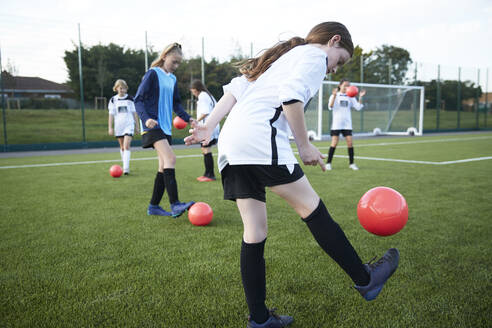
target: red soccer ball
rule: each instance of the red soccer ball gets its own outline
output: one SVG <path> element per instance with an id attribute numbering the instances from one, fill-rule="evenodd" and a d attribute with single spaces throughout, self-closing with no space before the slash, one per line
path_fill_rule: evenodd
<path id="1" fill-rule="evenodd" d="M 350 97 L 355 97 L 358 93 L 358 89 L 357 87 L 352 85 L 347 88 L 346 95 Z"/>
<path id="2" fill-rule="evenodd" d="M 359 221 L 363 228 L 369 232 L 379 236 L 390 236 L 400 231 L 406 224 L 408 220 L 408 207 L 405 198 L 398 192 L 391 188 L 385 187 L 376 187 L 366 192 L 361 198 L 357 207 L 357 214 Z"/>
<path id="3" fill-rule="evenodd" d="M 123 172 L 121 166 L 117 165 L 112 165 L 109 171 L 111 176 L 116 178 L 121 176 Z"/>
<path id="4" fill-rule="evenodd" d="M 193 225 L 198 226 L 203 226 L 207 225 L 211 222 L 213 217 L 213 213 L 212 209 L 207 203 L 203 202 L 197 202 L 189 208 L 188 212 L 188 216 L 189 220 Z"/>
<path id="5" fill-rule="evenodd" d="M 178 116 L 176 116 L 173 121 L 173 124 L 176 129 L 182 129 L 186 127 L 187 123 L 187 122 L 183 120 L 183 119 Z"/>

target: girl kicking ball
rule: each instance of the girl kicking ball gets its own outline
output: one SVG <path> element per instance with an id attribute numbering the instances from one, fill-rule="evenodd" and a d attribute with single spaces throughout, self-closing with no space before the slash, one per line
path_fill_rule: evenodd
<path id="1" fill-rule="evenodd" d="M 267 220 L 265 186 L 288 202 L 302 218 L 323 250 L 332 257 L 354 282 L 357 290 L 367 300 L 372 300 L 378 295 L 387 280 L 398 267 L 399 255 L 397 249 L 391 249 L 376 263 L 364 264 L 336 222 L 332 219 L 323 202 L 313 189 L 298 163 L 289 142 L 289 135 L 292 130 L 302 162 L 306 165 L 320 165 L 324 171 L 323 156 L 308 140 L 304 117 L 304 105 L 318 90 L 327 72 L 334 72 L 353 55 L 353 46 L 350 35 L 344 25 L 334 22 L 325 22 L 314 27 L 305 38 L 295 37 L 266 50 L 262 55 L 245 61 L 240 68 L 242 76 L 234 79 L 224 87 L 224 94 L 204 125 L 193 123 L 190 136 L 185 139 L 186 144 L 209 141 L 216 125 L 228 113 L 218 143 L 218 165 L 221 173 L 225 199 L 235 200 L 243 222 L 244 228 L 240 259 L 241 275 L 250 317 L 246 327 L 284 327 L 293 322 L 292 316 L 279 316 L 265 306 L 266 290 L 264 250 L 267 234 Z"/>
<path id="2" fill-rule="evenodd" d="M 197 121 L 205 123 L 207 118 L 212 111 L 216 103 L 215 99 L 200 80 L 196 80 L 191 83 L 190 92 L 198 99 L 197 104 Z M 214 130 L 210 141 L 208 144 L 202 143 L 201 146 L 202 153 L 204 157 L 205 173 L 201 176 L 197 178 L 198 181 L 205 182 L 215 181 L 214 164 L 213 156 L 210 148 L 216 143 L 219 135 L 219 125 L 217 125 Z"/>
<path id="3" fill-rule="evenodd" d="M 354 162 L 354 152 L 352 140 L 352 130 L 351 107 L 359 111 L 363 108 L 362 99 L 366 92 L 364 89 L 359 94 L 359 100 L 357 101 L 355 97 L 349 97 L 346 92 L 350 86 L 350 82 L 346 79 L 342 79 L 337 88 L 333 89 L 333 93 L 329 99 L 328 108 L 333 111 L 333 116 L 331 131 L 331 145 L 329 151 L 326 167 L 327 171 L 332 169 L 331 164 L 335 150 L 339 140 L 339 135 L 342 134 L 347 143 L 349 158 L 349 167 L 353 170 L 358 170 L 358 168 Z"/>
<path id="4" fill-rule="evenodd" d="M 121 156 L 123 164 L 123 171 L 125 175 L 128 175 L 130 171 L 130 159 L 131 153 L 130 149 L 134 131 L 139 132 L 138 125 L 138 117 L 135 108 L 133 98 L 127 94 L 128 86 L 124 80 L 118 79 L 115 83 L 113 89 L 117 94 L 110 99 L 108 106 L 109 113 L 108 118 L 108 134 L 116 137 L 119 143 Z M 113 127 L 113 120 L 114 122 L 114 130 Z"/>
<path id="5" fill-rule="evenodd" d="M 156 60 L 152 63 L 150 68 L 144 76 L 135 97 L 135 104 L 137 112 L 143 124 L 142 139 L 142 148 L 148 148 L 152 147 L 156 150 L 158 157 L 158 171 L 155 178 L 152 196 L 147 211 L 148 215 L 154 215 L 178 217 L 192 205 L 193 201 L 183 203 L 179 201 L 177 184 L 175 174 L 176 157 L 171 146 L 172 142 L 171 132 L 172 118 L 172 111 L 187 122 L 193 122 L 192 118 L 183 110 L 177 84 L 176 78 L 173 73 L 178 67 L 182 60 L 181 44 L 174 43 L 167 46 Z M 172 212 L 165 211 L 159 204 L 166 188 Z"/>

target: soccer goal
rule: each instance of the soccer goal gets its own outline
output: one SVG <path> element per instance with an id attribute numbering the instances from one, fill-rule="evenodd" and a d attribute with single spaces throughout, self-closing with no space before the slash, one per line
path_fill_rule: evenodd
<path id="1" fill-rule="evenodd" d="M 359 88 L 359 91 L 365 88 L 366 94 L 363 98 L 364 108 L 360 111 L 352 110 L 352 126 L 354 135 L 423 135 L 424 87 L 418 86 L 372 84 L 362 83 L 351 83 Z M 332 119 L 332 113 L 328 108 L 328 101 L 333 89 L 339 85 L 337 81 L 324 81 L 317 95 L 315 95 L 307 106 L 305 116 L 308 133 L 312 139 L 321 140 L 329 138 Z"/>

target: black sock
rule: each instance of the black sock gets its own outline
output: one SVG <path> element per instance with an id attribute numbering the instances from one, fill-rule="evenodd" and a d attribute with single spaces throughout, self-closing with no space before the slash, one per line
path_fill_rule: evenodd
<path id="1" fill-rule="evenodd" d="M 323 250 L 338 263 L 338 264 L 350 277 L 357 286 L 364 286 L 368 284 L 370 279 L 369 275 L 365 270 L 361 260 L 356 252 L 337 223 L 331 217 L 321 199 L 319 205 L 307 218 L 303 219 L 306 223 L 314 237 Z"/>
<path id="2" fill-rule="evenodd" d="M 246 300 L 250 313 L 251 319 L 260 324 L 268 320 L 269 315 L 268 310 L 265 304 L 266 294 L 266 285 L 264 251 L 265 240 L 259 243 L 255 243 L 249 244 L 242 241 L 240 261 L 242 280 L 246 298 Z"/>
<path id="3" fill-rule="evenodd" d="M 211 178 L 215 177 L 214 172 L 214 164 L 213 157 L 212 153 L 211 153 L 204 154 L 205 173 L 204 176 Z"/>
<path id="4" fill-rule="evenodd" d="M 174 204 L 174 203 L 179 201 L 177 187 L 177 185 L 175 177 L 175 169 L 173 168 L 166 168 L 168 169 L 164 169 L 163 175 L 163 179 L 167 192 L 169 199 L 170 204 Z"/>
<path id="5" fill-rule="evenodd" d="M 159 205 L 163 195 L 165 187 L 163 179 L 163 173 L 161 172 L 157 172 L 154 183 L 154 187 L 152 197 L 150 203 L 152 205 Z"/>
<path id="6" fill-rule="evenodd" d="M 336 147 L 330 147 L 328 156 L 327 163 L 331 163 L 333 158 L 334 153 L 336 149 Z"/>
<path id="7" fill-rule="evenodd" d="M 348 149 L 349 159 L 350 164 L 353 164 L 354 162 L 354 151 L 353 147 L 349 147 Z"/>

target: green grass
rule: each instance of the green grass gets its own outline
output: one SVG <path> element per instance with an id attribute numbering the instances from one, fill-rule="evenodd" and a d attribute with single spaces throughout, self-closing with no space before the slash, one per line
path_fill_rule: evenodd
<path id="1" fill-rule="evenodd" d="M 181 201 L 206 201 L 214 210 L 213 222 L 207 227 L 193 227 L 184 216 L 176 219 L 147 216 L 145 212 L 151 193 L 157 160 L 132 161 L 132 175 L 116 179 L 108 175 L 109 163 L 0 169 L 0 233 L 0 327 L 245 327 L 247 310 L 240 278 L 239 261 L 242 225 L 234 202 L 222 200 L 221 182 L 201 184 L 194 179 L 204 171 L 199 148 L 176 150 L 177 156 L 195 154 L 199 157 L 178 157 L 176 173 Z M 303 167 L 307 176 L 364 261 L 380 255 L 389 247 L 399 247 L 401 254 L 400 266 L 375 302 L 365 302 L 351 286 L 351 281 L 334 262 L 318 247 L 305 225 L 283 200 L 268 191 L 269 235 L 265 252 L 267 268 L 267 305 L 279 308 L 279 312 L 294 315 L 294 327 L 487 327 L 492 325 L 491 309 L 492 265 L 491 193 L 492 161 L 488 160 L 447 165 L 428 165 L 355 159 L 361 170 L 356 172 L 347 169 L 347 158 L 336 157 L 333 163 L 334 171 L 324 173 L 317 167 Z M 431 136 L 416 138 L 378 138 L 355 141 L 356 156 L 431 161 L 448 161 L 492 155 L 492 133 L 475 135 Z M 409 206 L 409 222 L 401 232 L 391 237 L 378 237 L 365 232 L 356 219 L 356 204 L 367 189 L 381 185 L 395 188 L 405 196 Z M 0 159 L 0 166 L 106 160 L 118 161 L 119 152 L 103 154 L 89 154 Z M 154 151 L 132 152 L 132 159 L 155 157 Z M 325 153 L 329 143 L 316 143 Z M 335 155 L 346 155 L 346 150 L 340 146 Z M 169 207 L 165 195 L 161 205 Z"/>
<path id="2" fill-rule="evenodd" d="M 83 138 L 81 110 L 34 110 L 24 109 L 22 110 L 6 110 L 6 116 L 8 145 L 23 144 L 64 143 L 82 142 Z M 107 110 L 85 110 L 85 133 L 87 142 L 108 142 L 116 140 L 107 134 Z M 387 112 L 365 111 L 359 112 L 353 111 L 352 115 L 354 132 L 361 132 L 362 126 L 365 131 L 371 131 L 376 127 L 384 125 L 388 118 Z M 392 128 L 397 130 L 404 131 L 414 122 L 414 111 L 400 110 L 394 118 Z M 439 127 L 441 130 L 458 129 L 457 116 L 457 111 L 440 111 Z M 460 129 L 476 129 L 476 114 L 472 112 L 460 112 Z M 424 113 L 424 130 L 436 130 L 437 112 L 428 108 Z M 317 111 L 309 110 L 306 114 L 309 128 L 317 130 Z M 492 119 L 484 113 L 479 114 L 479 128 L 492 128 Z M 329 111 L 325 110 L 323 121 L 323 130 L 325 134 L 329 134 L 330 126 Z M 179 130 L 173 129 L 173 139 L 183 139 L 187 134 L 188 129 Z M 4 143 L 3 121 L 0 127 L 0 145 Z M 314 101 L 310 108 L 316 108 L 316 99 Z M 140 136 L 136 135 L 133 140 L 139 140 Z M 360 125 L 363 114 L 363 126 Z"/>

